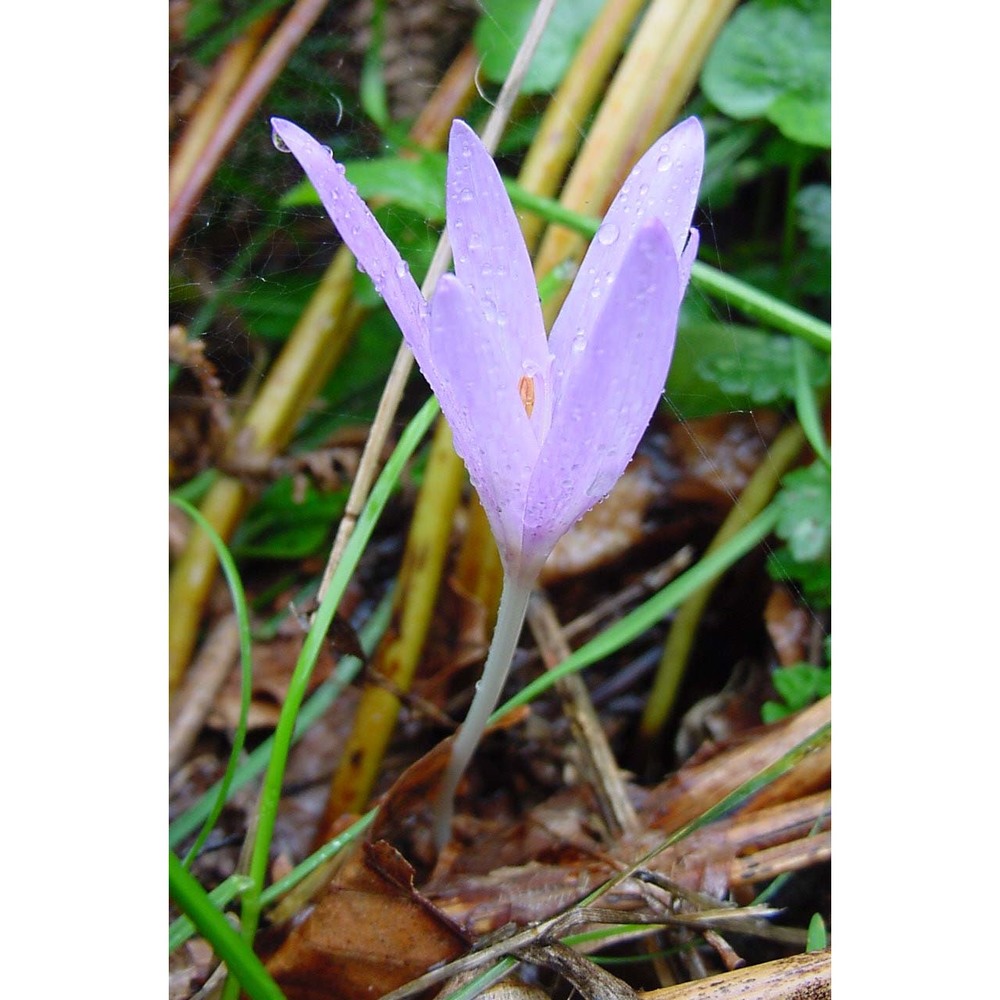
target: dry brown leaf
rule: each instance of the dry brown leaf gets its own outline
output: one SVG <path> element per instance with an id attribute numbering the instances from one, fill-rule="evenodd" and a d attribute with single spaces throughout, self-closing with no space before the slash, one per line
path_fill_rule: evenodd
<path id="1" fill-rule="evenodd" d="M 253 646 L 253 677 L 252 698 L 248 722 L 249 729 L 275 727 L 294 668 L 302 647 L 302 639 L 300 635 L 286 637 L 279 637 L 267 642 L 256 642 Z M 230 676 L 220 693 L 205 725 L 231 733 L 238 723 L 240 708 L 240 673 L 236 671 Z M 333 657 L 325 647 L 319 655 L 310 683 L 310 692 L 328 677 L 333 667 Z"/>
<path id="2" fill-rule="evenodd" d="M 787 666 L 807 659 L 809 638 L 813 619 L 808 610 L 797 603 L 789 588 L 781 584 L 775 584 L 772 589 L 764 611 L 765 624 L 779 661 L 782 666 Z"/>
<path id="3" fill-rule="evenodd" d="M 739 495 L 765 455 L 768 444 L 780 427 L 780 416 L 761 409 L 752 413 L 733 413 L 673 424 L 670 433 L 676 459 L 682 470 L 681 480 L 672 489 L 674 500 L 708 501 L 729 509 L 735 496 Z"/>
<path id="4" fill-rule="evenodd" d="M 606 499 L 590 510 L 558 541 L 542 570 L 540 583 L 544 586 L 590 571 L 614 561 L 643 540 L 646 514 L 659 489 L 648 460 L 640 456 L 633 461 Z"/>
<path id="5" fill-rule="evenodd" d="M 432 965 L 452 959 L 469 948 L 470 941 L 413 887 L 413 869 L 393 848 L 381 841 L 355 853 L 342 869 L 307 920 L 295 928 L 268 963 L 269 971 L 291 1000 L 371 1000 L 405 984 Z"/>

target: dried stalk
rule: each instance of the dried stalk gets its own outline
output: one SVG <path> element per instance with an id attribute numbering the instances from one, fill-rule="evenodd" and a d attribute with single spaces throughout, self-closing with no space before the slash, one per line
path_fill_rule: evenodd
<path id="1" fill-rule="evenodd" d="M 639 994 L 641 1000 L 706 1000 L 710 998 L 739 997 L 743 1000 L 828 1000 L 831 996 L 831 958 L 829 950 L 803 954 L 758 965 L 746 967 L 704 979 Z"/>

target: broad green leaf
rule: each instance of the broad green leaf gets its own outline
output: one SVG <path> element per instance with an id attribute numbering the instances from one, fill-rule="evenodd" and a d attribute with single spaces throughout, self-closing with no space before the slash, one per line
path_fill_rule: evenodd
<path id="1" fill-rule="evenodd" d="M 522 89 L 522 94 L 544 93 L 553 90 L 562 79 L 580 42 L 603 5 L 605 0 L 558 0 L 528 70 Z M 537 6 L 537 0 L 482 0 L 483 13 L 474 30 L 474 42 L 482 60 L 481 68 L 486 77 L 497 84 L 505 80 Z"/>
<path id="2" fill-rule="evenodd" d="M 825 558 L 829 555 L 831 520 L 831 484 L 829 468 L 823 462 L 815 462 L 807 468 L 795 470 L 783 477 L 781 491 L 776 499 L 780 514 L 775 533 L 788 544 L 794 559 L 799 563 Z"/>
<path id="3" fill-rule="evenodd" d="M 724 112 L 737 119 L 767 118 L 787 137 L 802 144 L 829 148 L 831 141 L 830 85 L 831 61 L 830 51 L 831 23 L 830 0 L 753 0 L 738 9 L 721 33 L 706 62 L 701 81 L 705 94 Z"/>
<path id="4" fill-rule="evenodd" d="M 682 323 L 667 385 L 668 396 L 682 416 L 689 418 L 789 401 L 794 397 L 795 385 L 794 357 L 790 338 L 742 326 L 704 321 Z M 829 380 L 829 363 L 815 352 L 811 352 L 809 364 L 810 382 L 817 387 L 823 385 Z"/>

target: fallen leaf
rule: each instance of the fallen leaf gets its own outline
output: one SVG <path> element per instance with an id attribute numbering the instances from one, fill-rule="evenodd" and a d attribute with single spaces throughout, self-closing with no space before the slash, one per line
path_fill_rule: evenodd
<path id="1" fill-rule="evenodd" d="M 450 960 L 468 949 L 470 940 L 413 887 L 413 869 L 389 844 L 379 842 L 365 845 L 349 859 L 307 919 L 295 928 L 267 964 L 270 972 L 290 1000 L 371 1000 L 402 986 L 437 963 Z"/>

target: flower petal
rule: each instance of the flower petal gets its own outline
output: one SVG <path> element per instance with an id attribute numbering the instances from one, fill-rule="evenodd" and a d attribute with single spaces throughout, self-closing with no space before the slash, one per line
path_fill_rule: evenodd
<path id="1" fill-rule="evenodd" d="M 700 122 L 692 117 L 677 125 L 653 144 L 637 163 L 613 201 L 581 264 L 578 274 L 551 332 L 549 346 L 555 358 L 566 357 L 577 332 L 590 330 L 602 308 L 602 291 L 617 272 L 638 228 L 651 218 L 659 218 L 671 236 L 675 256 L 680 260 L 686 244 L 695 252 L 698 242 L 690 243 L 689 234 L 704 162 L 704 135 Z M 553 375 L 555 395 L 558 399 L 563 376 L 557 364 Z M 687 266 L 681 268 L 683 294 L 693 257 L 685 255 Z"/>
<path id="2" fill-rule="evenodd" d="M 551 415 L 550 368 L 551 360 L 533 272 L 521 229 L 495 163 L 474 131 L 463 121 L 455 120 L 450 132 L 446 197 L 448 230 L 454 253 L 455 273 L 476 301 L 483 314 L 487 335 L 496 339 L 512 370 L 534 380 L 534 403 L 530 422 L 539 441 L 545 437 Z"/>
<path id="3" fill-rule="evenodd" d="M 313 185 L 345 244 L 349 247 L 361 268 L 370 275 L 377 290 L 383 298 L 425 374 L 427 361 L 427 308 L 425 300 L 409 271 L 408 266 L 381 228 L 354 186 L 346 179 L 343 165 L 334 161 L 329 150 L 292 122 L 278 118 L 271 118 L 272 130 L 295 156 Z"/>
<path id="4" fill-rule="evenodd" d="M 506 565 L 513 566 L 519 556 L 524 500 L 539 448 L 523 405 L 504 341 L 484 318 L 475 298 L 456 276 L 447 273 L 439 281 L 431 301 L 430 346 L 432 373 L 428 378 L 452 430 L 455 450 L 465 463 L 493 529 Z"/>
<path id="5" fill-rule="evenodd" d="M 523 548 L 526 555 L 547 550 L 581 516 L 608 493 L 632 457 L 662 394 L 673 350 L 681 294 L 678 267 L 671 239 L 661 221 L 653 218 L 641 228 L 630 243 L 615 279 L 602 298 L 603 308 L 588 336 L 570 347 L 572 357 L 563 366 L 571 375 L 556 402 L 550 432 L 543 446 L 527 494 Z"/>

